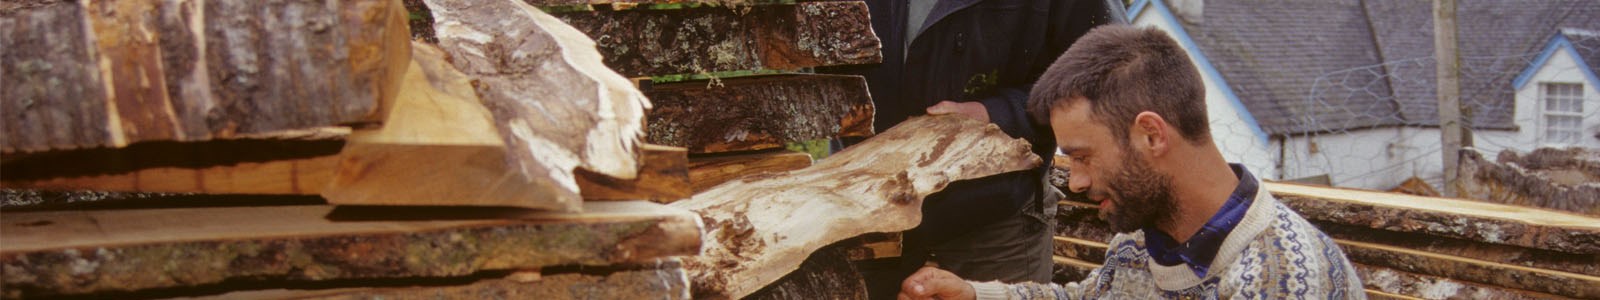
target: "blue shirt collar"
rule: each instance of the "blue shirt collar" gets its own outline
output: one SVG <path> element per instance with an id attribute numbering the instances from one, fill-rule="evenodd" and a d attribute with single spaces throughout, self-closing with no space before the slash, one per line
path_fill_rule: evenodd
<path id="1" fill-rule="evenodd" d="M 1241 164 L 1228 164 L 1240 181 L 1222 207 L 1192 236 L 1184 243 L 1180 244 L 1165 232 L 1153 227 L 1144 228 L 1146 246 L 1153 260 L 1160 265 L 1173 266 L 1186 263 L 1198 277 L 1204 277 L 1224 240 L 1243 218 L 1253 202 L 1258 189 L 1258 182 Z"/>

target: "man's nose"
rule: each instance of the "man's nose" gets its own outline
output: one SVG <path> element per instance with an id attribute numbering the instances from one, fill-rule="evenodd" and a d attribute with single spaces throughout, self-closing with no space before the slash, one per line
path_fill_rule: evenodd
<path id="1" fill-rule="evenodd" d="M 1082 193 L 1086 191 L 1090 184 L 1090 179 L 1085 172 L 1069 171 L 1068 174 L 1068 188 L 1073 193 Z"/>

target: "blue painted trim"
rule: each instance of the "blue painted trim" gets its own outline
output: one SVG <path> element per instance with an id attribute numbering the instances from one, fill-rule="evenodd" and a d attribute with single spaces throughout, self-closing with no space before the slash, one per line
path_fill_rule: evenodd
<path id="1" fill-rule="evenodd" d="M 1235 93 L 1224 77 L 1218 71 L 1193 40 L 1175 16 L 1167 7 L 1163 0 L 1137 0 L 1129 10 L 1128 21 L 1133 22 L 1137 16 L 1147 6 L 1154 8 L 1153 12 L 1158 13 L 1160 18 L 1164 19 L 1173 30 L 1173 34 L 1187 51 L 1195 59 L 1199 70 L 1215 80 L 1217 84 L 1223 87 L 1222 92 L 1262 143 L 1264 145 L 1271 145 L 1268 136 L 1261 128 L 1256 119 Z"/>
<path id="2" fill-rule="evenodd" d="M 1584 73 L 1586 78 L 1591 86 L 1600 86 L 1600 77 L 1597 77 L 1588 63 L 1578 53 L 1570 41 L 1563 34 L 1558 31 L 1550 40 L 1539 56 L 1514 80 L 1513 85 L 1515 90 L 1521 90 L 1532 78 L 1548 61 L 1552 57 L 1560 50 L 1565 49 L 1572 57 L 1575 61 L 1578 68 Z"/>

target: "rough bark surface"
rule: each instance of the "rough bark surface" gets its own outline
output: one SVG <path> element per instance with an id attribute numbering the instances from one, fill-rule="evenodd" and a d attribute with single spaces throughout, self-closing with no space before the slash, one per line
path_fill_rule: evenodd
<path id="1" fill-rule="evenodd" d="M 0 248 L 7 298 L 83 294 L 213 284 L 226 281 L 277 280 L 328 280 L 337 279 L 464 276 L 480 271 L 530 269 L 560 265 L 604 265 L 650 261 L 660 257 L 696 254 L 701 242 L 699 221 L 689 212 L 643 201 L 586 203 L 583 215 L 499 208 L 335 208 L 330 205 L 8 213 L 0 229 L 7 241 Z"/>
<path id="2" fill-rule="evenodd" d="M 859 76 L 827 75 L 775 75 L 718 80 L 719 84 L 702 81 L 654 85 L 647 94 L 656 107 L 648 115 L 648 140 L 654 143 L 688 148 L 692 153 L 723 152 L 780 148 L 786 143 L 842 137 L 864 137 L 873 134 L 874 108 L 864 79 Z"/>
<path id="3" fill-rule="evenodd" d="M 1097 263 L 1104 262 L 1106 258 L 1105 254 L 1108 249 L 1108 245 L 1103 242 L 1097 241 L 1092 241 L 1069 237 L 1054 236 L 1053 254 L 1057 256 L 1071 258 L 1089 262 L 1093 262 Z"/>
<path id="4" fill-rule="evenodd" d="M 1057 209 L 1057 219 L 1055 235 L 1075 238 L 1084 240 L 1105 242 L 1110 240 L 1116 234 L 1109 228 L 1109 224 L 1098 216 L 1099 208 L 1093 205 L 1067 201 L 1059 201 Z"/>
<path id="5" fill-rule="evenodd" d="M 1410 233 L 1393 232 L 1348 225 L 1343 225 L 1324 222 L 1314 222 L 1317 227 L 1335 239 L 1388 245 L 1430 253 L 1454 256 L 1511 265 L 1596 276 L 1600 276 L 1600 255 L 1567 253 L 1555 251 L 1480 242 Z"/>
<path id="6" fill-rule="evenodd" d="M 870 232 L 905 231 L 919 224 L 921 201 L 925 196 L 941 189 L 950 182 L 1033 168 L 1041 162 L 1031 154 L 1026 141 L 1010 138 L 993 125 L 957 116 L 936 116 L 909 119 L 896 127 L 801 170 L 741 178 L 671 205 L 699 213 L 707 227 L 702 255 L 684 261 L 693 282 L 696 297 L 742 298 L 794 270 L 810 253 L 828 244 Z"/>
<path id="7" fill-rule="evenodd" d="M 544 299 L 555 300 L 578 299 L 690 299 L 687 277 L 676 260 L 664 260 L 657 265 L 615 271 L 607 273 L 576 273 L 542 274 L 535 272 L 519 272 L 500 278 L 480 280 L 462 285 L 377 288 L 347 288 L 316 290 L 269 290 L 233 292 L 214 296 L 188 298 L 189 300 L 290 299 L 440 299 L 460 299 L 465 300 L 488 299 Z"/>
<path id="8" fill-rule="evenodd" d="M 1404 271 L 1437 276 L 1523 290 L 1535 291 L 1577 298 L 1593 298 L 1600 297 L 1600 277 L 1503 264 L 1408 249 L 1387 245 L 1351 241 L 1335 240 L 1353 262 L 1391 268 Z"/>
<path id="9" fill-rule="evenodd" d="M 595 40 L 604 54 L 606 65 L 629 77 L 706 73 L 724 71 L 767 69 L 789 70 L 818 66 L 879 63 L 882 59 L 879 40 L 873 32 L 865 3 L 858 1 L 838 1 L 834 2 L 805 2 L 792 5 L 765 5 L 735 9 L 718 7 L 660 10 L 602 11 L 560 13 L 558 16 Z"/>
<path id="10" fill-rule="evenodd" d="M 1580 254 L 1600 254 L 1600 218 L 1564 213 L 1555 211 L 1456 199 L 1437 198 L 1282 183 L 1266 183 L 1262 186 L 1287 205 L 1311 220 L 1340 224 L 1362 226 L 1390 231 L 1420 233 L 1438 236 Z"/>
<path id="11" fill-rule="evenodd" d="M 142 141 L 197 141 L 284 130 L 377 121 L 380 100 L 393 94 L 408 51 L 405 11 L 398 0 L 362 0 L 342 2 L 315 0 L 260 1 L 131 0 L 123 1 L 35 1 L 31 4 L 0 6 L 0 56 L 0 108 L 7 113 L 0 141 L 4 153 L 119 146 Z"/>
<path id="12" fill-rule="evenodd" d="M 576 202 L 578 189 L 573 172 L 577 168 L 620 179 L 634 179 L 638 170 L 638 148 L 644 133 L 643 115 L 650 102 L 625 78 L 605 67 L 592 41 L 560 20 L 517 0 L 465 1 L 427 0 L 441 47 L 448 53 L 455 67 L 475 80 L 473 85 L 479 98 L 492 114 L 513 166 L 535 184 L 549 186 L 549 190 L 562 190 L 552 196 Z"/>
<path id="13" fill-rule="evenodd" d="M 741 299 L 750 300 L 771 300 L 840 299 L 867 299 L 867 289 L 862 275 L 857 270 L 847 255 L 848 250 L 837 246 L 830 246 L 817 251 L 804 261 L 797 270 L 781 278 L 764 288 Z"/>
<path id="14" fill-rule="evenodd" d="M 1527 291 L 1489 286 L 1445 278 L 1423 275 L 1390 269 L 1359 264 L 1355 264 L 1356 271 L 1371 296 L 1374 291 L 1384 293 L 1426 299 L 1562 299 L 1566 297 Z"/>
<path id="15" fill-rule="evenodd" d="M 811 156 L 807 153 L 785 150 L 767 152 L 720 156 L 691 158 L 689 164 L 689 176 L 695 192 L 702 192 L 715 186 L 740 177 L 762 174 L 796 170 L 811 166 L 813 162 Z"/>

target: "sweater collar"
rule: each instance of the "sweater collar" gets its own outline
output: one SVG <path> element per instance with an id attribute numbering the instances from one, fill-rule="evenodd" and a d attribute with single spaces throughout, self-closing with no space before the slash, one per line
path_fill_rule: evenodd
<path id="1" fill-rule="evenodd" d="M 1204 277 L 1229 233 L 1243 220 L 1253 201 L 1259 188 L 1256 179 L 1241 164 L 1229 164 L 1238 179 L 1238 184 L 1220 209 L 1203 225 L 1201 229 L 1182 243 L 1161 230 L 1151 227 L 1144 228 L 1146 244 L 1150 255 L 1155 263 L 1165 266 L 1186 265 L 1198 277 Z"/>

